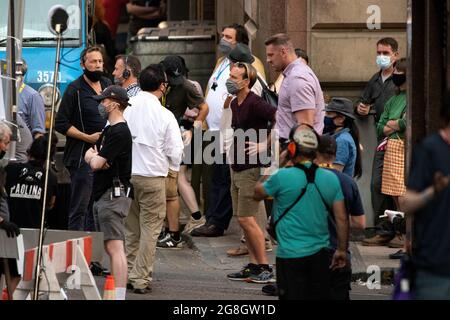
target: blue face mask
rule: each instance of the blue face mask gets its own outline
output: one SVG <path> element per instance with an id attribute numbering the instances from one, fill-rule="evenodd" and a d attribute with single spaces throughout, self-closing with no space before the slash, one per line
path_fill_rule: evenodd
<path id="1" fill-rule="evenodd" d="M 391 58 L 390 56 L 380 55 L 376 57 L 378 58 L 377 59 L 376 62 L 379 68 L 383 70 L 384 70 L 388 69 L 391 65 Z"/>

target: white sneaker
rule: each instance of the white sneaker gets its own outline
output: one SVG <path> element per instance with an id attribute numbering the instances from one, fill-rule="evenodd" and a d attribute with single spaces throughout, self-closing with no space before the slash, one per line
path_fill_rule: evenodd
<path id="1" fill-rule="evenodd" d="M 202 219 L 196 220 L 191 217 L 188 223 L 185 227 L 182 233 L 185 234 L 190 234 L 193 230 L 198 228 L 202 226 L 206 223 L 206 220 L 204 216 L 203 216 L 200 218 Z"/>

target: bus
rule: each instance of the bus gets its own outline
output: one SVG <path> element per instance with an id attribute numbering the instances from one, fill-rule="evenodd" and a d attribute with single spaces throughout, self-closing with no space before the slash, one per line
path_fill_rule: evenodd
<path id="1" fill-rule="evenodd" d="M 58 106 L 68 85 L 82 74 L 80 63 L 80 54 L 88 45 L 91 39 L 88 28 L 89 20 L 92 16 L 94 5 L 94 0 L 24 0 L 23 33 L 23 37 L 19 44 L 17 41 L 15 45 L 21 45 L 22 55 L 28 66 L 28 70 L 24 79 L 26 83 L 40 93 L 47 108 L 51 107 L 56 51 L 56 36 L 49 31 L 48 22 L 48 12 L 55 5 L 62 5 L 69 14 L 69 18 L 67 31 L 63 35 L 60 69 L 57 76 L 58 87 L 56 101 Z M 6 60 L 6 42 L 8 19 L 8 1 L 1 0 L 0 5 L 0 59 Z"/>

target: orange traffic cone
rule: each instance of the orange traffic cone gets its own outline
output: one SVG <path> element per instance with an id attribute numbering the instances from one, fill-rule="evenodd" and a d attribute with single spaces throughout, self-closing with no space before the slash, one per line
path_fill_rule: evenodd
<path id="1" fill-rule="evenodd" d="M 2 299 L 3 301 L 7 300 L 11 300 L 9 299 L 9 295 L 7 289 L 8 288 L 4 288 L 2 294 Z"/>
<path id="2" fill-rule="evenodd" d="M 116 300 L 115 291 L 115 281 L 113 276 L 107 276 L 104 288 L 103 300 Z"/>

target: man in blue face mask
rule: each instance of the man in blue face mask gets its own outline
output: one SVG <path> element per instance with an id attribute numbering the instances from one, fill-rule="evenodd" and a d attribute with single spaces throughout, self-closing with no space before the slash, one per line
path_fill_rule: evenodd
<path id="1" fill-rule="evenodd" d="M 377 44 L 377 52 L 376 63 L 380 70 L 372 78 L 363 92 L 359 100 L 356 110 L 360 116 L 368 116 L 372 110 L 376 113 L 376 120 L 377 122 L 384 110 L 384 105 L 390 97 L 394 96 L 395 86 L 392 81 L 392 75 L 394 71 L 394 65 L 399 56 L 398 43 L 394 38 L 383 38 Z"/>
<path id="2" fill-rule="evenodd" d="M 376 124 L 380 118 L 384 110 L 384 105 L 395 93 L 396 87 L 392 78 L 395 63 L 399 56 L 399 46 L 397 41 L 392 38 L 385 38 L 378 41 L 377 46 L 377 56 L 375 61 L 380 69 L 371 79 L 361 95 L 355 108 L 355 112 L 363 122 L 358 123 L 362 133 L 362 140 L 361 142 L 364 146 L 378 144 L 382 141 L 375 142 L 375 132 Z M 378 151 L 375 153 L 372 173 L 371 192 L 371 197 L 375 220 L 375 225 L 380 222 L 377 217 L 384 215 L 384 211 L 394 207 L 393 201 L 391 197 L 386 196 L 381 193 L 381 180 L 384 158 L 384 151 Z M 364 132 L 364 125 L 370 131 L 373 127 L 373 132 Z M 369 123 L 373 121 L 373 126 Z"/>

